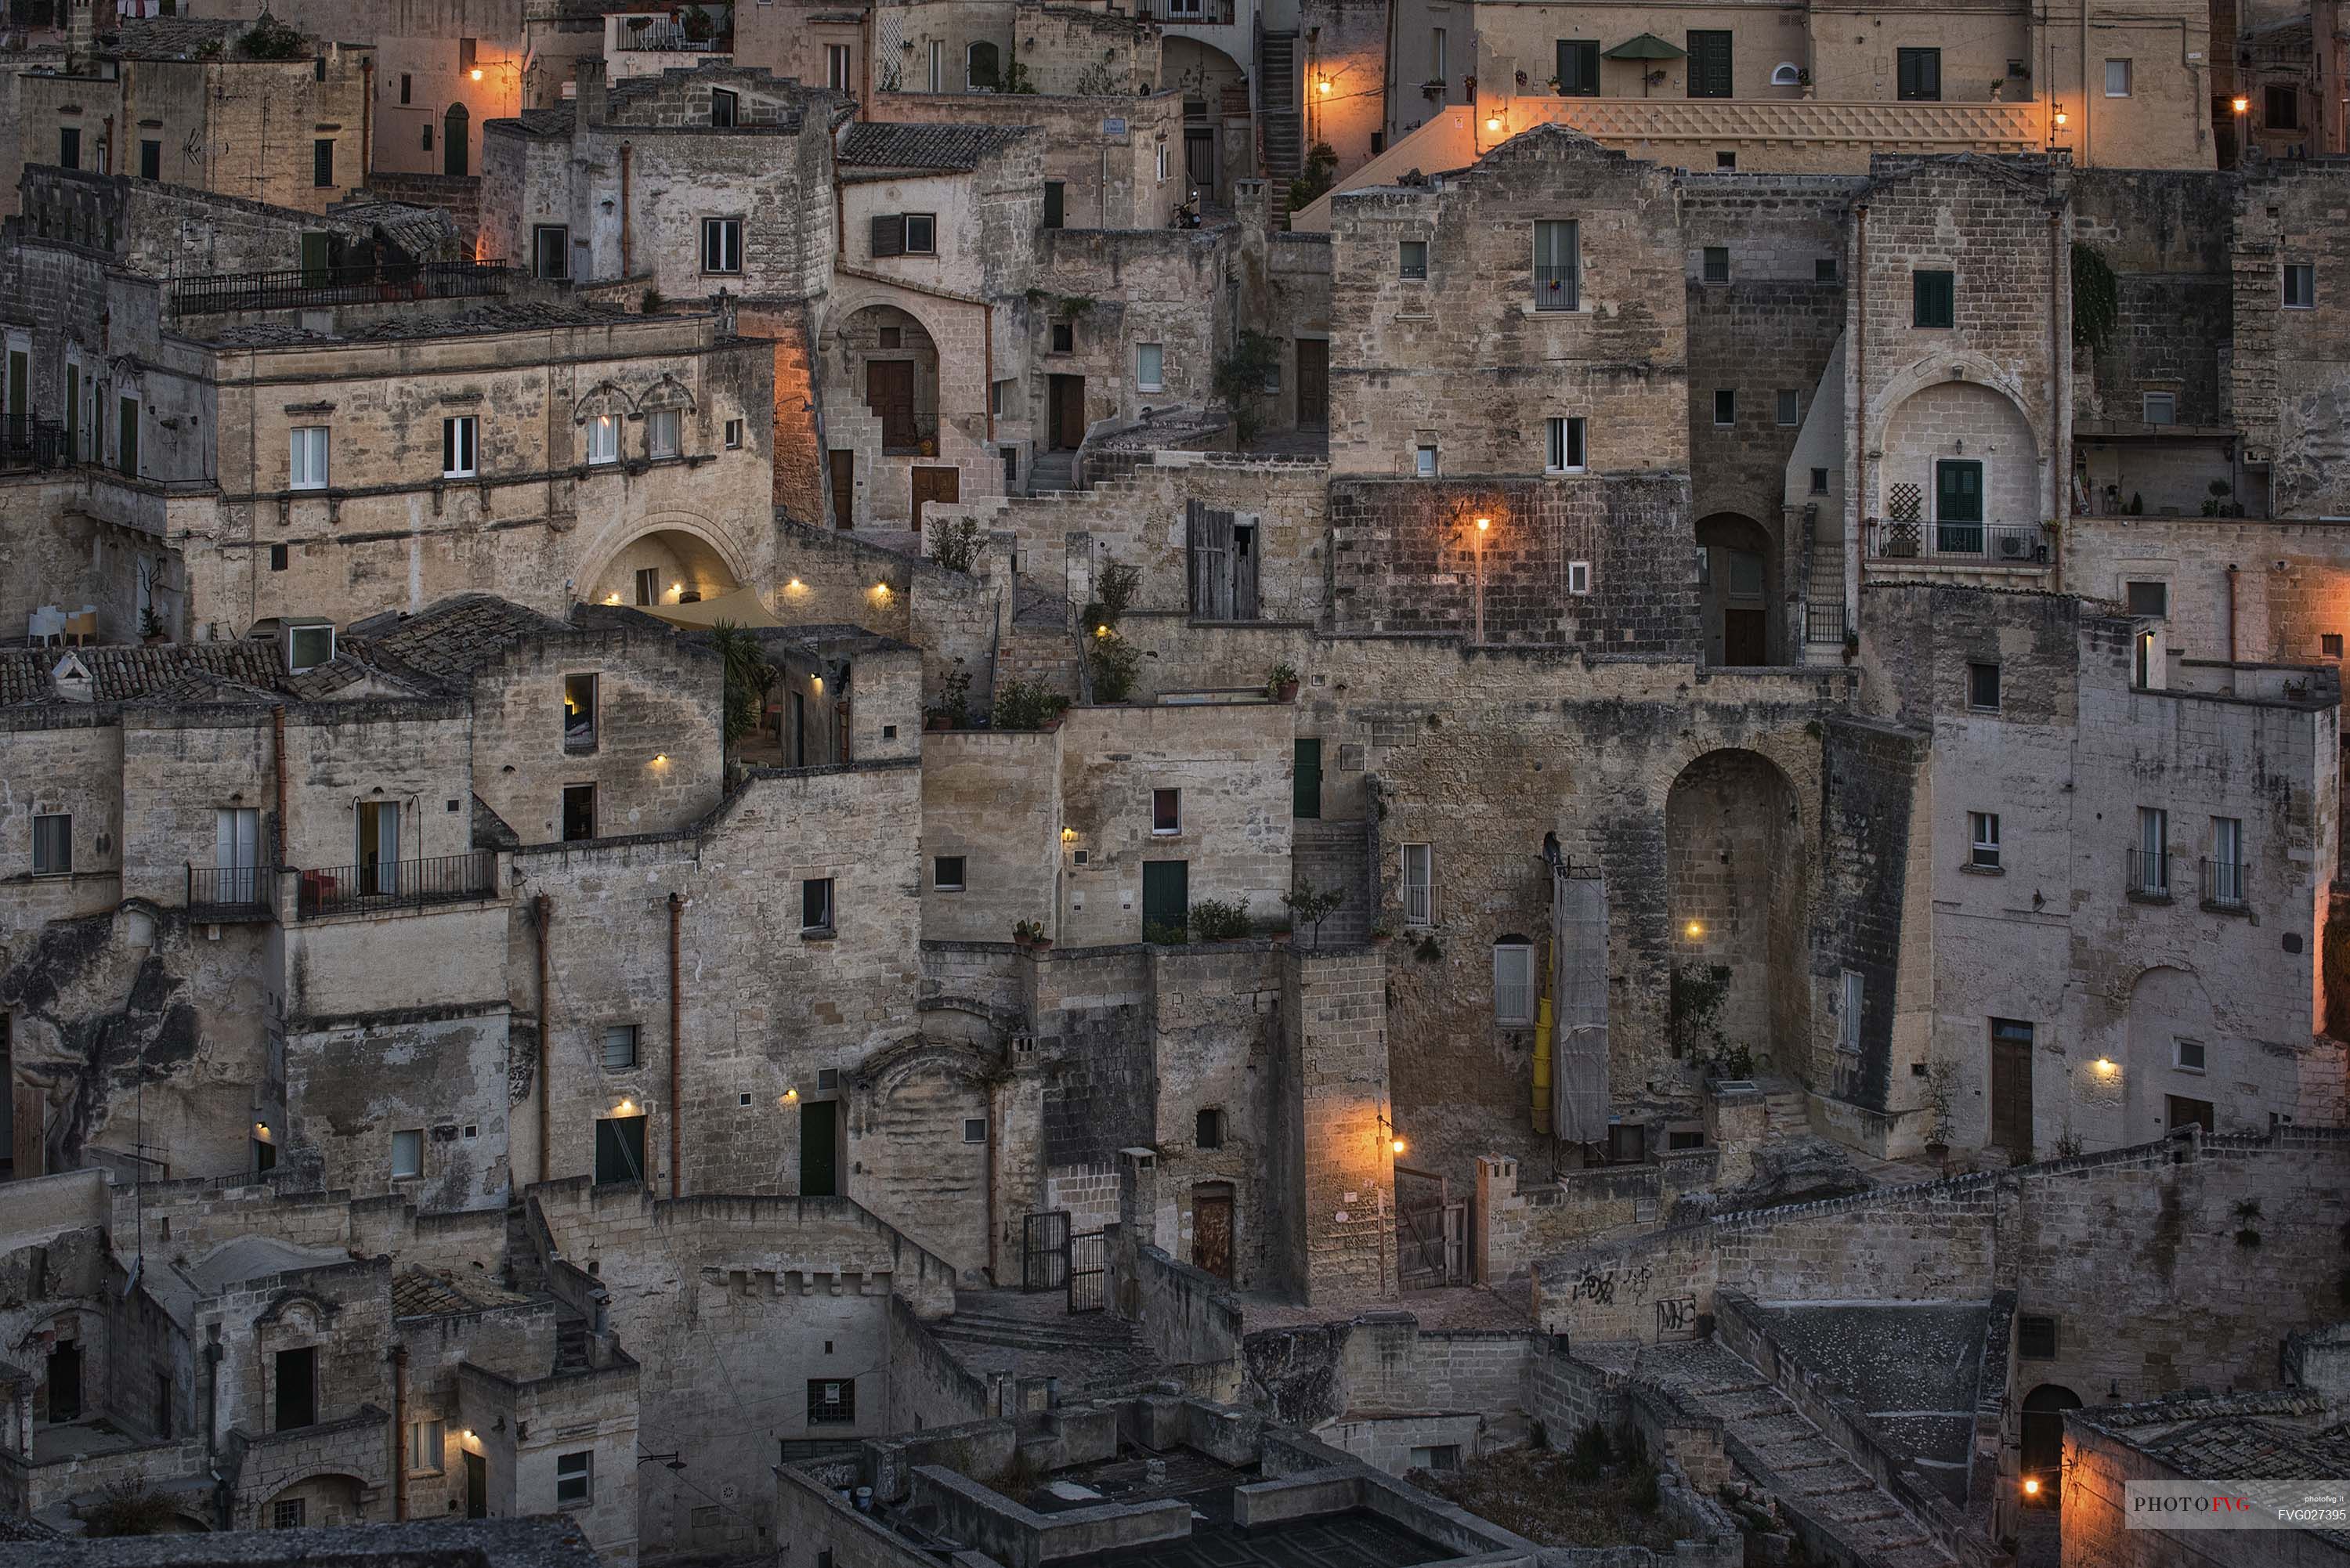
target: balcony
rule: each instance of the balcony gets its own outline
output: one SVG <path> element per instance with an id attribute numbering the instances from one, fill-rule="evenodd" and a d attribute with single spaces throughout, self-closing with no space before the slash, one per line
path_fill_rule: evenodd
<path id="1" fill-rule="evenodd" d="M 270 921 L 276 918 L 276 869 L 264 867 L 198 867 L 189 864 L 186 868 L 186 906 L 191 924 L 220 924 Z"/>
<path id="2" fill-rule="evenodd" d="M 2127 852 L 2126 893 L 2130 901 L 2138 903 L 2168 904 L 2172 899 L 2168 853 L 2134 849 Z"/>
<path id="3" fill-rule="evenodd" d="M 71 460 L 61 421 L 43 420 L 18 413 L 0 419 L 0 470 L 50 470 L 67 467 Z"/>
<path id="4" fill-rule="evenodd" d="M 1539 312 L 1573 312 L 1579 309 L 1579 270 L 1575 266 L 1537 265 L 1534 268 L 1532 305 Z"/>
<path id="5" fill-rule="evenodd" d="M 2241 914 L 2248 909 L 2248 866 L 2241 861 L 2205 858 L 2200 859 L 2200 905 L 2206 911 Z"/>
<path id="6" fill-rule="evenodd" d="M 497 895 L 495 851 L 476 851 L 460 855 L 395 862 L 376 861 L 356 866 L 300 870 L 296 918 L 306 920 L 323 917 L 360 913 L 394 914 L 434 905 L 486 898 Z"/>
<path id="7" fill-rule="evenodd" d="M 651 53 L 731 54 L 734 43 L 731 26 L 714 26 L 704 37 L 692 37 L 683 24 L 662 17 L 631 16 L 618 22 L 613 30 L 614 48 L 624 53 Z"/>
<path id="8" fill-rule="evenodd" d="M 502 261 L 394 262 L 381 265 L 304 267 L 270 272 L 190 276 L 172 282 L 172 315 L 176 318 L 193 315 L 312 307 L 390 301 L 504 296 L 512 272 Z"/>
<path id="9" fill-rule="evenodd" d="M 1235 22 L 1234 0 L 1135 0 L 1134 14 L 1137 19 L 1170 26 L 1230 26 Z"/>
<path id="10" fill-rule="evenodd" d="M 1869 518 L 1865 524 L 1864 541 L 1866 558 L 1873 562 L 1906 562 L 1988 569 L 2045 570 L 2051 564 L 2055 551 L 2055 530 L 2044 523 L 1933 522 Z"/>

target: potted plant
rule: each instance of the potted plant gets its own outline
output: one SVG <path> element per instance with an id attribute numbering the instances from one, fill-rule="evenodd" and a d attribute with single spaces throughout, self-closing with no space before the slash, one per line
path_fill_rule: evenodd
<path id="1" fill-rule="evenodd" d="M 1801 98 L 1809 99 L 1815 98 L 1815 89 L 1812 75 L 1807 68 L 1799 68 L 1797 74 L 1797 82 Z"/>
<path id="2" fill-rule="evenodd" d="M 150 647 L 169 641 L 168 630 L 151 604 L 140 611 L 140 630 L 142 642 Z"/>
<path id="3" fill-rule="evenodd" d="M 2002 78 L 1991 82 L 1988 91 L 1989 100 L 1994 102 L 2002 101 L 2006 78 Z"/>
<path id="4" fill-rule="evenodd" d="M 1946 1159 L 1950 1152 L 1950 1139 L 1952 1130 L 1958 1075 L 1956 1064 L 1949 1061 L 1938 1061 L 1929 1065 L 1927 1075 L 1927 1108 L 1931 1118 L 1926 1136 L 1925 1152 L 1938 1162 Z"/>
<path id="5" fill-rule="evenodd" d="M 1285 702 L 1295 701 L 1299 688 L 1299 673 L 1294 666 L 1284 661 L 1275 665 L 1269 673 L 1267 683 L 1268 694 L 1273 701 Z"/>
<path id="6" fill-rule="evenodd" d="M 1016 948 L 1024 950 L 1039 951 L 1048 950 L 1053 944 L 1041 921 L 1023 919 L 1015 922 L 1014 929 L 1014 942 Z"/>
<path id="7" fill-rule="evenodd" d="M 1432 101 L 1440 100 L 1446 95 L 1447 84 L 1440 78 L 1432 78 L 1422 83 L 1420 87 L 1423 96 Z"/>
<path id="8" fill-rule="evenodd" d="M 1192 931 L 1203 942 L 1226 941 L 1244 940 L 1250 935 L 1250 923 L 1247 911 L 1247 899 L 1244 896 L 1235 901 L 1203 898 L 1191 903 L 1189 913 Z"/>
<path id="9" fill-rule="evenodd" d="M 1844 662 L 1848 666 L 1854 662 L 1859 650 L 1860 639 L 1857 631 L 1848 629 L 1846 634 L 1843 650 Z"/>

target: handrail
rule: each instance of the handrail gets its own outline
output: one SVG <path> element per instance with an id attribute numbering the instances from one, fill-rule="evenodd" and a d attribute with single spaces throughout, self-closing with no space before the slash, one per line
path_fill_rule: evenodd
<path id="1" fill-rule="evenodd" d="M 186 863 L 186 906 L 191 922 L 214 924 L 276 918 L 277 868 L 259 866 L 206 867 Z"/>
<path id="2" fill-rule="evenodd" d="M 437 298 L 502 296 L 507 293 L 513 269 L 497 259 L 369 264 L 354 265 L 300 267 L 265 272 L 195 275 L 173 279 L 170 285 L 172 316 L 317 306 L 327 305 Z"/>
<path id="3" fill-rule="evenodd" d="M 369 861 L 355 866 L 301 869 L 296 913 L 301 920 L 349 912 L 385 912 L 431 904 L 489 897 L 496 892 L 496 851 L 482 850 L 457 855 L 402 861 Z"/>

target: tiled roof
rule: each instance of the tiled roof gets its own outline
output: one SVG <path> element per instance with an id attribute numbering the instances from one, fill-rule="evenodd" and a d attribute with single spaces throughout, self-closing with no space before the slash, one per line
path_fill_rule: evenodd
<path id="1" fill-rule="evenodd" d="M 897 124 L 859 121 L 850 124 L 843 133 L 837 158 L 838 164 L 863 167 L 963 171 L 974 169 L 979 161 L 1024 135 L 1027 128 L 945 124 Z"/>
<path id="2" fill-rule="evenodd" d="M 353 632 L 352 643 L 361 659 L 400 674 L 411 674 L 452 689 L 462 689 L 471 671 L 521 638 L 561 634 L 568 629 L 563 622 L 494 596 L 481 593 L 443 600 L 380 633 Z"/>
<path id="3" fill-rule="evenodd" d="M 517 124 L 524 134 L 535 137 L 560 139 L 569 138 L 577 122 L 576 105 L 567 103 L 555 107 L 524 109 L 518 115 L 493 124 Z"/>
<path id="4" fill-rule="evenodd" d="M 629 318 L 631 314 L 616 306 L 577 303 L 512 300 L 472 309 L 460 316 L 442 317 L 401 313 L 331 332 L 317 332 L 288 320 L 235 320 L 207 331 L 201 340 L 217 347 L 258 348 L 334 342 L 378 342 L 480 335 L 566 327 L 599 326 Z"/>
<path id="5" fill-rule="evenodd" d="M 122 58 L 164 60 L 198 57 L 207 47 L 216 47 L 219 57 L 234 58 L 236 42 L 254 26 L 250 21 L 173 16 L 125 21 L 109 35 L 100 36 L 100 53 Z"/>
<path id="6" fill-rule="evenodd" d="M 284 675 L 277 645 L 265 641 L 224 641 L 205 643 L 0 650 L 0 705 L 58 701 L 52 673 L 68 653 L 92 676 L 91 700 L 101 704 L 164 694 L 192 681 L 227 681 L 266 691 L 277 688 Z M 194 696 L 182 701 L 237 700 Z"/>
<path id="7" fill-rule="evenodd" d="M 499 1307 L 525 1304 L 529 1298 L 493 1284 L 485 1278 L 473 1278 L 460 1274 L 438 1274 L 415 1266 L 395 1274 L 391 1287 L 391 1305 L 394 1317 L 459 1314 Z"/>

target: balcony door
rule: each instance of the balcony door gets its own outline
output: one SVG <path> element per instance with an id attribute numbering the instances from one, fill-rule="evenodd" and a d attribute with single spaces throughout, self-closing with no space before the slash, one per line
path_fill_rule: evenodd
<path id="1" fill-rule="evenodd" d="M 1939 554 L 1981 554 L 1984 531 L 1982 466 L 1979 462 L 1947 460 L 1936 463 L 1936 504 L 1937 544 Z"/>
<path id="2" fill-rule="evenodd" d="M 248 905 L 257 901 L 258 843 L 259 810 L 253 808 L 221 808 L 216 811 L 216 867 L 220 874 L 216 902 Z"/>
<path id="3" fill-rule="evenodd" d="M 910 360 L 879 360 L 868 362 L 868 409 L 881 420 L 884 451 L 915 451 L 919 439 L 915 417 L 915 364 Z"/>
<path id="4" fill-rule="evenodd" d="M 400 825 L 398 803 L 368 801 L 358 805 L 355 861 L 360 895 L 390 894 L 396 892 L 400 855 Z"/>
<path id="5" fill-rule="evenodd" d="M 1728 99 L 1733 96 L 1731 67 L 1731 32 L 1725 30 L 1691 30 L 1687 33 L 1688 57 L 1687 96 L 1695 99 Z"/>

